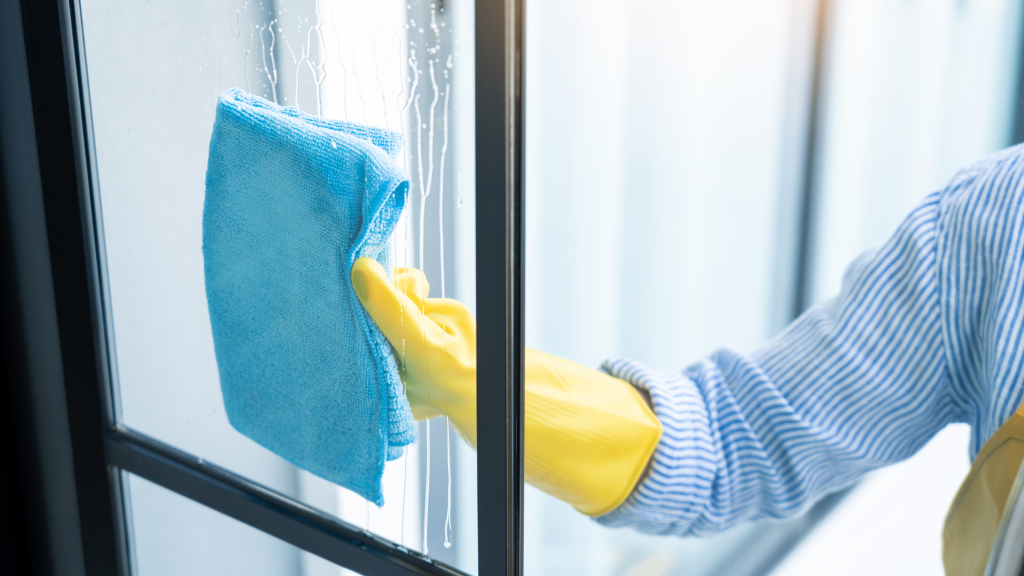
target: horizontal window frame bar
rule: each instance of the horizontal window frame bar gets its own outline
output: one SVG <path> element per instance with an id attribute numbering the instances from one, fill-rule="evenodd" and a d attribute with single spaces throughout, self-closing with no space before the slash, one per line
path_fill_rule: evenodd
<path id="1" fill-rule="evenodd" d="M 119 428 L 111 431 L 105 437 L 106 461 L 111 467 L 131 473 L 324 559 L 360 573 L 387 576 L 425 575 L 468 576 L 465 572 L 429 558 L 336 518 L 242 476 L 131 429 Z"/>

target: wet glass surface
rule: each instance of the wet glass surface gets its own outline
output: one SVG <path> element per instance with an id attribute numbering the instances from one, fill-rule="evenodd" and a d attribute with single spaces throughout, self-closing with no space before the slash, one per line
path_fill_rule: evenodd
<path id="1" fill-rule="evenodd" d="M 98 221 L 118 422 L 313 505 L 400 544 L 475 573 L 476 567 L 475 455 L 456 434 L 447 434 L 445 419 L 419 424 L 419 442 L 385 467 L 385 505 L 378 509 L 358 496 L 299 469 L 234 430 L 225 415 L 205 293 L 202 248 L 202 220 L 207 157 L 217 97 L 233 87 L 325 119 L 341 119 L 402 132 L 406 145 L 398 161 L 411 179 L 408 207 L 393 240 L 397 265 L 424 268 L 433 285 L 473 305 L 473 18 L 471 2 L 414 0 L 371 2 L 306 0 L 138 2 L 81 2 Z M 147 525 L 147 514 L 160 514 L 156 504 L 135 510 L 138 526 Z M 189 531 L 196 520 L 182 517 L 165 530 Z"/>

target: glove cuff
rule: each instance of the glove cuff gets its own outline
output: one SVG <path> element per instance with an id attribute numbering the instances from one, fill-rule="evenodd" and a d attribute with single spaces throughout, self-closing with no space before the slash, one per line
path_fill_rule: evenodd
<path id="1" fill-rule="evenodd" d="M 703 396 L 695 383 L 678 372 L 649 369 L 639 363 L 624 359 L 610 359 L 601 366 L 605 372 L 649 393 L 652 401 L 655 414 L 664 426 L 664 431 L 652 457 L 650 470 L 624 502 L 615 509 L 595 520 L 609 527 L 631 526 L 643 532 L 680 534 L 685 532 L 703 510 L 711 495 L 712 481 L 717 475 L 717 464 L 707 458 L 708 447 L 712 440 L 709 415 Z M 686 470 L 687 482 L 679 482 L 680 469 Z M 673 506 L 665 505 L 670 500 Z"/>
<path id="2" fill-rule="evenodd" d="M 638 392 L 622 380 L 564 359 L 528 348 L 526 363 L 526 423 L 525 448 L 526 480 L 532 485 L 572 505 L 585 515 L 596 516 L 610 512 L 630 495 L 648 463 L 661 435 L 661 424 Z"/>

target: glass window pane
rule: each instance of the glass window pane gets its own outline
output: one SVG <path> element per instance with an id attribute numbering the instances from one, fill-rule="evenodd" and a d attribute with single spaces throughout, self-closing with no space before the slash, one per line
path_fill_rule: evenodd
<path id="1" fill-rule="evenodd" d="M 625 357 L 656 369 L 679 370 L 722 346 L 748 352 L 776 332 L 788 320 L 791 256 L 786 250 L 794 220 L 790 211 L 797 191 L 794 164 L 800 160 L 801 110 L 792 111 L 790 100 L 801 96 L 808 80 L 793 71 L 793 37 L 810 36 L 789 2 L 672 3 L 654 0 L 629 3 L 556 1 L 531 4 L 527 14 L 526 144 L 527 236 L 526 345 L 597 369 L 606 358 Z M 648 536 L 630 529 L 609 529 L 540 490 L 526 488 L 526 574 L 716 574 L 764 531 L 758 526 L 743 526 L 703 540 Z M 532 444 L 527 428 L 527 460 Z"/>
<path id="2" fill-rule="evenodd" d="M 797 282 L 796 262 L 814 50 L 817 2 L 776 1 L 587 3 L 558 0 L 531 6 L 527 13 L 527 322 L 527 345 L 595 369 L 608 359 L 624 358 L 652 369 L 676 373 L 723 348 L 747 356 L 790 323 Z M 963 167 L 1010 144 L 1018 87 L 1021 7 L 1013 2 L 868 3 L 844 0 L 832 2 L 819 125 L 809 284 L 810 299 L 817 304 L 837 295 L 844 270 L 859 253 L 884 243 L 911 209 Z M 609 529 L 556 498 L 528 486 L 526 497 L 526 572 L 532 574 L 763 574 L 794 540 L 801 543 L 772 573 L 789 576 L 806 574 L 941 573 L 941 526 L 949 505 L 968 468 L 968 427 L 955 425 L 943 430 L 916 456 L 867 476 L 801 541 L 817 512 L 780 522 L 742 523 L 713 535 L 696 537 L 650 536 L 633 527 Z M 530 461 L 530 399 L 527 386 L 527 469 Z"/>
<path id="3" fill-rule="evenodd" d="M 245 574 L 253 576 L 278 576 L 308 574 L 326 575 L 332 572 L 302 570 L 307 565 L 327 565 L 333 567 L 333 574 L 337 575 L 340 569 L 319 558 L 304 552 L 282 541 L 137 476 L 125 474 L 127 481 L 132 547 L 131 554 L 134 574 L 148 576 L 171 575 L 218 576 L 226 574 Z"/>
<path id="4" fill-rule="evenodd" d="M 959 170 L 1011 143 L 1018 73 L 1020 6 L 1015 2 L 912 4 L 837 2 L 825 93 L 821 163 L 819 225 L 813 274 L 814 299 L 823 300 L 838 292 L 844 267 L 864 249 L 883 244 L 925 195 L 940 188 Z"/>
<path id="5" fill-rule="evenodd" d="M 101 224 L 102 270 L 108 302 L 111 361 L 120 423 L 328 511 L 413 549 L 426 550 L 436 558 L 475 572 L 475 455 L 441 418 L 415 425 L 420 440 L 384 469 L 384 508 L 300 469 L 233 429 L 225 411 L 206 290 L 203 251 L 203 219 L 208 158 L 218 96 L 233 87 L 324 120 L 342 120 L 401 133 L 405 145 L 395 161 L 410 181 L 407 207 L 390 240 L 394 265 L 423 268 L 432 287 L 430 297 L 454 297 L 473 307 L 473 163 L 473 4 L 468 0 L 392 0 L 377 2 L 298 0 L 228 0 L 136 3 L 81 2 L 93 147 L 97 212 Z M 276 281 L 275 270 L 267 269 L 270 284 Z"/>

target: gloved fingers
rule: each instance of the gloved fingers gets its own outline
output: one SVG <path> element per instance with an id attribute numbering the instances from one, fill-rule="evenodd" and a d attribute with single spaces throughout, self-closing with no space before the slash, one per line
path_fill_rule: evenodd
<path id="1" fill-rule="evenodd" d="M 469 309 L 462 303 L 453 299 L 429 298 L 429 283 L 420 269 L 399 267 L 394 270 L 393 283 L 431 320 L 440 327 L 444 333 L 451 338 L 470 337 L 475 336 L 475 321 Z"/>
<path id="2" fill-rule="evenodd" d="M 402 361 L 425 358 L 424 350 L 441 342 L 444 337 L 442 329 L 422 312 L 421 307 L 414 302 L 388 279 L 382 266 L 371 258 L 360 258 L 353 264 L 351 278 L 356 293 L 364 307 L 395 349 Z"/>
<path id="3" fill-rule="evenodd" d="M 466 339 L 475 340 L 475 321 L 469 308 L 461 302 L 453 299 L 427 299 L 423 307 L 423 311 L 427 317 L 440 327 L 450 339 Z"/>
<path id="4" fill-rule="evenodd" d="M 417 306 L 422 307 L 423 301 L 429 296 L 429 283 L 422 271 L 414 268 L 408 268 L 400 267 L 395 269 L 393 277 L 393 283 L 414 302 Z"/>

